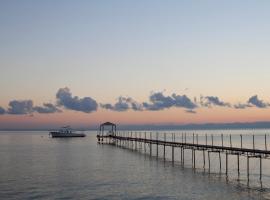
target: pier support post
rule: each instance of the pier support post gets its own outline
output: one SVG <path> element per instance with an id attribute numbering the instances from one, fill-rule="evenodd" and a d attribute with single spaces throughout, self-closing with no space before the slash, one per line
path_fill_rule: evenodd
<path id="1" fill-rule="evenodd" d="M 231 133 L 230 136 L 230 146 L 232 149 L 232 142 Z"/>
<path id="2" fill-rule="evenodd" d="M 158 143 L 157 141 L 156 148 L 156 155 L 158 159 L 158 152 L 159 154 L 158 149 Z M 158 131 L 156 134 L 156 139 L 158 142 Z"/>
<path id="3" fill-rule="evenodd" d="M 172 146 L 172 162 L 174 162 L 174 146 Z"/>
<path id="4" fill-rule="evenodd" d="M 181 150 L 180 155 L 180 159 L 182 165 L 183 162 L 182 157 L 183 153 L 182 150 L 183 152 L 183 147 L 181 145 L 180 150 Z"/>
<path id="5" fill-rule="evenodd" d="M 223 135 L 224 134 L 221 134 L 222 146 L 223 147 L 224 146 Z"/>
<path id="6" fill-rule="evenodd" d="M 139 143 L 139 150 L 143 149 L 142 148 L 141 136 L 141 132 L 139 132 L 139 140 L 140 138 Z"/>
<path id="7" fill-rule="evenodd" d="M 241 150 L 243 146 L 242 141 L 242 134 L 240 134 L 241 144 Z"/>
<path id="8" fill-rule="evenodd" d="M 133 150 L 133 140 L 132 140 L 131 141 L 131 147 Z M 131 139 L 132 139 L 132 133 L 131 131 Z"/>
<path id="9" fill-rule="evenodd" d="M 209 170 L 209 174 L 210 172 L 210 165 L 211 167 L 210 162 L 210 152 L 208 150 L 208 158 Z"/>
<path id="10" fill-rule="evenodd" d="M 249 183 L 249 156 L 247 156 L 247 179 Z"/>
<path id="11" fill-rule="evenodd" d="M 265 149 L 267 152 L 267 137 L 265 133 Z"/>
<path id="12" fill-rule="evenodd" d="M 166 149 L 165 151 L 166 146 L 164 142 L 164 150 L 163 154 L 164 158 L 165 161 L 166 155 Z M 164 133 L 164 141 L 165 143 L 166 141 L 166 133 Z"/>
<path id="13" fill-rule="evenodd" d="M 219 168 L 221 174 L 221 155 L 219 150 L 218 154 L 219 152 Z"/>
<path id="14" fill-rule="evenodd" d="M 226 167 L 225 165 L 226 169 L 226 176 L 228 176 L 228 153 L 226 151 L 226 165 L 225 163 Z"/>
<path id="15" fill-rule="evenodd" d="M 255 137 L 253 133 L 253 150 L 255 150 Z"/>
<path id="16" fill-rule="evenodd" d="M 238 175 L 238 179 L 240 176 L 240 167 L 239 154 L 237 154 L 237 167 Z"/>
<path id="17" fill-rule="evenodd" d="M 203 150 L 203 167 L 205 170 L 205 150 Z"/>
<path id="18" fill-rule="evenodd" d="M 150 145 L 149 143 L 150 147 L 150 156 L 152 156 L 152 132 L 150 132 Z"/>
<path id="19" fill-rule="evenodd" d="M 194 161 L 194 168 L 196 168 L 196 150 L 194 148 L 194 157 L 193 155 Z"/>
<path id="20" fill-rule="evenodd" d="M 260 181 L 262 181 L 262 156 L 260 156 Z"/>
<path id="21" fill-rule="evenodd" d="M 185 156 L 184 151 L 184 147 L 183 150 L 183 162 L 182 162 L 184 166 L 184 154 Z"/>
<path id="22" fill-rule="evenodd" d="M 191 151 L 192 159 L 191 158 L 192 161 L 192 167 L 194 167 L 194 149 L 193 148 L 191 149 L 192 153 Z"/>
<path id="23" fill-rule="evenodd" d="M 144 151 L 146 154 L 146 132 L 144 132 Z"/>
<path id="24" fill-rule="evenodd" d="M 137 150 L 137 132 L 135 132 L 135 150 Z"/>

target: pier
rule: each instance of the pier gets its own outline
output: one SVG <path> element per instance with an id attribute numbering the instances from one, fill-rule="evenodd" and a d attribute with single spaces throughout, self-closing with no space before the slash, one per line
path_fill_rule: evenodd
<path id="1" fill-rule="evenodd" d="M 160 132 L 155 133 L 151 132 L 147 134 L 146 132 L 116 131 L 116 125 L 108 122 L 102 125 L 97 136 L 98 142 L 100 144 L 109 144 L 136 150 L 140 150 L 145 153 L 148 152 L 150 156 L 155 156 L 157 157 L 162 156 L 165 161 L 166 159 L 166 151 L 170 150 L 171 156 L 170 161 L 175 162 L 175 150 L 180 148 L 180 163 L 185 166 L 185 150 L 190 150 L 191 154 L 192 168 L 196 169 L 196 158 L 198 152 L 202 152 L 201 154 L 203 162 L 203 169 L 208 168 L 208 172 L 211 173 L 211 154 L 217 154 L 219 162 L 219 172 L 228 175 L 229 171 L 228 165 L 229 161 L 228 156 L 232 155 L 236 156 L 237 172 L 239 178 L 240 174 L 240 157 L 246 157 L 246 170 L 247 180 L 249 183 L 250 171 L 250 158 L 258 159 L 259 171 L 259 180 L 262 181 L 262 163 L 263 159 L 268 159 L 270 156 L 270 152 L 267 148 L 267 134 L 263 136 L 264 149 L 255 148 L 255 135 L 252 136 L 252 148 L 243 148 L 243 135 L 239 135 L 240 141 L 240 147 L 234 147 L 231 134 L 229 137 L 229 146 L 224 146 L 224 135 L 222 134 L 218 136 L 220 140 L 219 145 L 214 144 L 214 136 L 206 134 L 204 144 L 200 143 L 198 134 L 188 135 L 192 138 L 192 142 L 187 142 L 187 134 L 183 133 L 177 136 L 182 141 L 176 141 L 176 135 L 175 133 L 167 134 L 169 133 L 164 133 L 162 138 Z M 112 126 L 112 130 L 106 133 L 104 131 L 104 126 Z M 225 154 L 225 164 L 221 158 L 221 154 Z M 160 147 L 163 151 L 163 155 L 159 155 L 159 151 Z M 225 168 L 225 172 L 222 172 L 222 168 L 223 164 Z M 152 151 L 155 146 L 156 152 Z M 217 139 L 216 135 L 215 139 Z"/>

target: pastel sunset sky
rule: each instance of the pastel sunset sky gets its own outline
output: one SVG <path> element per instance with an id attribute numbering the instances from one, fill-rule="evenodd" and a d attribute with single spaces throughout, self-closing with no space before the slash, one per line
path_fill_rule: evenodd
<path id="1" fill-rule="evenodd" d="M 133 1 L 120 0 L 66 1 L 62 0 L 30 1 L 1 0 L 0 8 L 0 129 L 11 128 L 53 128 L 68 124 L 77 127 L 86 127 L 95 126 L 105 121 L 110 121 L 120 124 L 172 124 L 270 121 L 270 1 L 251 1 L 247 0 L 231 1 L 194 1 L 190 0 L 176 1 L 143 0 Z"/>

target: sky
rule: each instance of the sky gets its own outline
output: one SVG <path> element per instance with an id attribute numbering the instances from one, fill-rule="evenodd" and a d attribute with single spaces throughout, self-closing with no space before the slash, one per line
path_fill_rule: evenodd
<path id="1" fill-rule="evenodd" d="M 121 0 L 71 1 L 38 1 L 0 0 L 0 9 L 0 129 L 17 128 L 53 128 L 68 124 L 77 127 L 85 127 L 96 126 L 105 121 L 111 121 L 120 124 L 165 124 L 214 123 L 270 121 L 270 59 L 269 55 L 270 49 L 270 1 L 232 1 L 228 0 L 224 1 L 174 1 L 144 0 L 132 1 Z"/>

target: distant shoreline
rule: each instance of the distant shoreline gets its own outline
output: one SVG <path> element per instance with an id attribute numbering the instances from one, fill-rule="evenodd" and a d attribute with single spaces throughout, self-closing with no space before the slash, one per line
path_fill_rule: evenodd
<path id="1" fill-rule="evenodd" d="M 117 126 L 118 130 L 172 130 L 230 130 L 251 129 L 270 129 L 270 121 L 262 121 L 258 122 L 245 122 L 223 123 L 214 123 L 192 124 L 186 124 L 182 125 L 168 124 L 162 124 L 164 125 L 156 124 L 151 124 L 139 125 L 141 124 L 133 125 L 121 125 L 121 124 Z M 8 128 L 0 129 L 0 131 L 43 131 L 54 130 L 58 128 L 57 127 L 51 128 L 42 127 L 44 128 L 32 128 L 34 129 L 26 128 L 18 128 L 16 129 L 12 128 Z M 94 126 L 90 127 L 72 127 L 76 130 L 93 131 L 94 131 L 98 130 L 98 126 Z"/>

